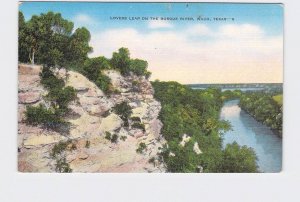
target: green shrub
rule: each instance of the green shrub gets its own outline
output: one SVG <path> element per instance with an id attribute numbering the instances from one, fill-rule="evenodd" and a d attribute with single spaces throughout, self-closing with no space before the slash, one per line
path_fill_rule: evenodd
<path id="1" fill-rule="evenodd" d="M 65 133 L 69 133 L 69 123 L 63 120 L 62 116 L 63 117 L 67 111 L 68 103 L 76 98 L 76 90 L 72 87 L 64 87 L 65 84 L 63 80 L 56 77 L 50 68 L 44 66 L 40 76 L 42 85 L 50 92 L 45 96 L 46 100 L 50 101 L 52 108 L 47 108 L 42 105 L 36 107 L 32 106 L 27 106 L 25 114 L 27 123 L 33 125 L 42 125 L 47 128 L 55 130 L 59 132 Z"/>
<path id="2" fill-rule="evenodd" d="M 111 65 L 116 69 L 119 70 L 122 75 L 125 76 L 129 75 L 130 71 L 130 54 L 128 49 L 123 47 L 119 49 L 118 52 L 113 52 L 113 55 L 110 61 Z"/>
<path id="3" fill-rule="evenodd" d="M 112 141 L 111 140 L 112 136 L 110 132 L 106 131 L 105 134 L 105 139 Z"/>
<path id="4" fill-rule="evenodd" d="M 121 103 L 116 105 L 113 109 L 115 113 L 119 115 L 120 117 L 124 122 L 124 126 L 127 127 L 128 125 L 128 119 L 132 113 L 132 110 L 128 103 L 124 101 L 124 102 Z"/>
<path id="5" fill-rule="evenodd" d="M 59 88 L 63 88 L 65 84 L 63 80 L 64 79 L 61 79 L 57 78 L 49 67 L 43 67 L 41 74 L 40 72 L 41 83 L 45 88 L 49 90 Z"/>
<path id="6" fill-rule="evenodd" d="M 118 135 L 117 134 L 113 134 L 111 138 L 111 142 L 113 143 L 117 143 L 118 141 Z"/>
<path id="7" fill-rule="evenodd" d="M 66 161 L 65 153 L 63 153 L 67 150 L 71 151 L 77 149 L 76 145 L 71 141 L 73 140 L 69 140 L 67 141 L 61 141 L 57 144 L 55 144 L 50 153 L 51 158 L 56 160 L 55 169 L 56 172 L 64 173 L 68 173 L 72 172 L 72 170 L 69 165 Z"/>
<path id="8" fill-rule="evenodd" d="M 47 95 L 46 94 L 46 99 L 50 101 L 55 107 L 55 108 L 59 108 L 61 110 L 67 110 L 67 109 L 69 102 L 70 102 L 76 98 L 76 91 L 73 87 L 67 86 L 68 87 L 60 88 L 55 88 L 51 89 Z"/>
<path id="9" fill-rule="evenodd" d="M 66 161 L 66 158 L 64 157 L 60 159 L 56 159 L 56 163 L 55 167 L 56 166 L 55 170 L 56 172 L 65 173 L 71 173 L 72 171 L 72 170 L 69 165 Z"/>
<path id="10" fill-rule="evenodd" d="M 51 151 L 50 156 L 53 158 L 59 157 L 62 153 L 68 149 L 69 146 L 69 150 L 75 150 L 77 149 L 76 145 L 71 141 L 73 140 L 69 140 L 67 141 L 61 141 L 57 144 L 55 144 Z"/>
<path id="11" fill-rule="evenodd" d="M 64 121 L 54 109 L 48 109 L 42 105 L 40 103 L 40 105 L 36 107 L 34 106 L 28 106 L 27 105 L 25 114 L 26 120 L 27 123 L 33 125 L 41 125 L 45 127 L 50 129 L 54 129 L 55 127 L 64 126 L 68 123 Z"/>
<path id="12" fill-rule="evenodd" d="M 107 93 L 111 93 L 112 91 L 111 79 L 107 76 L 102 74 L 102 70 L 110 68 L 108 60 L 104 57 L 98 57 L 94 58 L 90 58 L 85 61 L 83 69 L 83 73 L 87 78 L 95 83 L 103 92 Z"/>
<path id="13" fill-rule="evenodd" d="M 136 150 L 137 153 L 141 153 L 141 154 L 145 151 L 147 147 L 145 143 L 143 142 L 141 142 Z"/>
<path id="14" fill-rule="evenodd" d="M 143 60 L 137 59 L 132 59 L 130 63 L 130 71 L 131 71 L 135 74 L 139 76 L 145 76 L 146 79 L 150 78 L 151 74 L 151 72 L 147 71 L 148 66 L 148 62 Z"/>
<path id="15" fill-rule="evenodd" d="M 148 79 L 151 77 L 152 73 L 148 71 L 146 71 L 145 74 L 145 78 Z"/>
<path id="16" fill-rule="evenodd" d="M 112 57 L 110 61 L 111 65 L 116 69 L 120 71 L 123 76 L 126 76 L 130 74 L 130 72 L 134 73 L 136 75 L 140 76 L 144 76 L 144 74 L 147 79 L 150 77 L 151 73 L 147 71 L 148 66 L 148 62 L 140 59 L 131 59 L 130 57 L 130 53 L 128 49 L 123 47 L 119 49 L 118 52 L 114 52 Z"/>
<path id="17" fill-rule="evenodd" d="M 141 123 L 136 122 L 132 124 L 132 127 L 137 129 L 141 129 L 144 133 L 145 131 L 145 125 L 142 123 Z"/>
<path id="18" fill-rule="evenodd" d="M 137 122 L 141 123 L 141 118 L 139 117 L 132 117 L 130 118 L 133 122 Z"/>
<path id="19" fill-rule="evenodd" d="M 106 139 L 112 142 L 113 143 L 117 143 L 118 141 L 118 135 L 116 134 L 111 134 L 110 132 L 106 131 L 105 134 L 105 139 Z"/>
<path id="20" fill-rule="evenodd" d="M 95 58 L 89 58 L 85 60 L 83 67 L 83 74 L 90 80 L 94 82 L 96 82 L 99 76 L 100 74 L 101 76 L 101 70 L 105 69 L 109 69 L 109 65 L 108 60 L 104 57 L 97 57 Z"/>
<path id="21" fill-rule="evenodd" d="M 119 138 L 123 141 L 124 141 L 128 138 L 126 136 L 122 136 Z"/>
<path id="22" fill-rule="evenodd" d="M 148 161 L 148 163 L 154 164 L 152 165 L 155 166 L 155 159 L 156 161 L 155 157 L 151 157 Z"/>
<path id="23" fill-rule="evenodd" d="M 110 93 L 112 91 L 111 80 L 108 76 L 104 75 L 103 75 L 100 73 L 97 78 L 95 82 L 96 85 L 102 90 L 106 93 Z"/>

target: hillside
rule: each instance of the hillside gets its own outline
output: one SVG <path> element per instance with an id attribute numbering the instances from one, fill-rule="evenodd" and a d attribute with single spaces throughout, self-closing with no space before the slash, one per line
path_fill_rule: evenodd
<path id="1" fill-rule="evenodd" d="M 56 172 L 58 162 L 53 158 L 53 153 L 59 149 L 59 155 L 63 155 L 66 165 L 67 163 L 73 172 L 164 172 L 165 168 L 154 159 L 165 141 L 161 136 L 160 132 L 162 124 L 157 118 L 161 108 L 160 103 L 153 98 L 153 89 L 149 81 L 142 76 L 131 75 L 124 77 L 118 72 L 114 70 L 105 70 L 103 73 L 111 79 L 111 83 L 116 92 L 108 96 L 99 89 L 96 85 L 81 74 L 73 71 L 66 72 L 66 69 L 55 70 L 56 76 L 63 79 L 67 86 L 71 86 L 76 90 L 77 96 L 76 100 L 71 102 L 68 107 L 69 111 L 64 119 L 70 123 L 70 130 L 68 134 L 46 128 L 39 125 L 36 126 L 26 123 L 25 111 L 27 106 L 37 106 L 42 103 L 47 106 L 48 101 L 45 97 L 48 92 L 41 84 L 39 73 L 41 72 L 41 66 L 36 66 L 21 64 L 19 66 L 19 76 L 18 95 L 19 99 L 18 108 L 18 168 L 20 172 Z M 131 117 L 140 118 L 141 122 L 145 130 L 134 126 L 133 120 L 129 121 L 129 126 L 125 127 L 122 118 L 114 110 L 114 106 L 126 101 L 132 109 Z M 116 134 L 117 140 L 113 141 L 108 138 L 108 134 L 112 135 Z M 147 146 L 141 149 L 138 153 L 137 149 L 145 144 Z"/>

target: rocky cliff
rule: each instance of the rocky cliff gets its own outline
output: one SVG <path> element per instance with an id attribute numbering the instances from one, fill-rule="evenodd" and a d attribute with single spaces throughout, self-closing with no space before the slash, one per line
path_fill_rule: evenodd
<path id="1" fill-rule="evenodd" d="M 64 119 L 71 124 L 69 134 L 64 134 L 38 126 L 34 126 L 26 124 L 24 114 L 27 106 L 31 105 L 36 106 L 41 103 L 48 104 L 44 97 L 48 93 L 40 83 L 39 73 L 41 70 L 41 66 L 19 65 L 19 77 L 18 94 L 19 98 L 18 107 L 18 169 L 22 172 L 55 172 L 55 161 L 50 154 L 54 146 L 61 142 L 71 140 L 73 145 L 74 149 L 64 151 L 66 161 L 74 172 L 165 172 L 164 166 L 154 159 L 165 141 L 161 136 L 160 132 L 162 125 L 158 117 L 161 107 L 160 103 L 153 98 L 153 89 L 150 82 L 146 78 L 133 75 L 124 78 L 119 72 L 112 70 L 107 70 L 103 73 L 110 77 L 115 92 L 108 96 L 101 91 L 97 86 L 81 74 L 74 71 L 56 70 L 56 75 L 66 81 L 66 85 L 75 88 L 77 92 L 77 99 L 69 105 L 69 112 Z M 145 130 L 133 128 L 131 122 L 128 127 L 124 127 L 122 119 L 113 111 L 113 107 L 124 101 L 128 102 L 132 109 L 132 117 L 139 117 L 145 126 Z M 104 137 L 107 132 L 126 138 L 114 143 Z M 140 143 L 145 143 L 146 149 L 141 154 L 136 151 Z M 149 164 L 149 159 L 153 160 Z"/>

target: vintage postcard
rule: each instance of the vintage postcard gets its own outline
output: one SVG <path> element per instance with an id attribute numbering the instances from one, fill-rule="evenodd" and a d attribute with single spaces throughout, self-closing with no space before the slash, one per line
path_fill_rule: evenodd
<path id="1" fill-rule="evenodd" d="M 18 41 L 18 172 L 75 173 L 79 172 L 90 173 L 138 173 L 261 173 L 280 172 L 282 167 L 283 71 L 283 4 L 211 3 L 184 3 L 84 2 L 25 2 L 19 2 Z"/>

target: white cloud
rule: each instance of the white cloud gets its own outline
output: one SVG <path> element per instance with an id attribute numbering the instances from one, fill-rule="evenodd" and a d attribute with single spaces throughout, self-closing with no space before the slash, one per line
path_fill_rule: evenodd
<path id="1" fill-rule="evenodd" d="M 99 22 L 94 19 L 90 16 L 86 14 L 79 14 L 75 16 L 72 20 L 73 20 L 75 29 L 79 27 L 86 26 L 84 27 L 89 27 L 96 26 Z"/>
<path id="2" fill-rule="evenodd" d="M 151 20 L 153 21 L 149 21 L 148 27 L 151 29 L 167 28 L 172 28 L 173 26 L 172 24 L 166 21 L 160 20 Z"/>
<path id="3" fill-rule="evenodd" d="M 200 24 L 192 26 L 186 30 L 187 34 L 199 36 L 212 36 L 216 35 L 212 32 L 213 31 L 209 29 L 209 27 L 203 24 Z"/>
<path id="4" fill-rule="evenodd" d="M 92 33 L 92 37 L 91 44 L 94 49 L 94 53 L 90 56 L 96 56 L 103 55 L 110 58 L 113 51 L 117 50 L 121 47 L 128 47 L 131 53 L 131 57 L 144 59 L 148 61 L 150 70 L 153 74 L 152 79 L 169 80 L 175 80 L 184 83 L 210 83 L 214 82 L 218 83 L 243 82 L 282 82 L 283 46 L 283 40 L 282 36 L 267 37 L 259 26 L 251 25 L 226 25 L 222 26 L 216 30 L 212 30 L 202 25 L 194 25 L 184 31 L 152 31 L 148 33 L 142 33 L 132 28 L 107 30 L 99 33 Z M 212 37 L 212 40 L 205 40 L 199 36 L 205 36 Z"/>
<path id="5" fill-rule="evenodd" d="M 221 27 L 220 31 L 220 35 L 225 37 L 236 38 L 254 38 L 263 36 L 264 32 L 263 31 L 259 26 L 248 24 L 243 24 L 241 25 L 225 25 Z"/>

